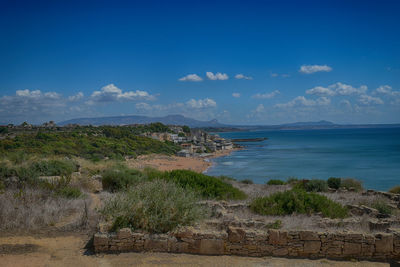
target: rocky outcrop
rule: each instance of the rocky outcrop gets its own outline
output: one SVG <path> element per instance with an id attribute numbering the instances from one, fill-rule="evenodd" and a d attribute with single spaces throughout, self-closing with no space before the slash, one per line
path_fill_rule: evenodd
<path id="1" fill-rule="evenodd" d="M 369 234 L 355 233 L 328 233 L 308 231 L 264 230 L 247 229 L 229 226 L 227 230 L 215 231 L 202 231 L 189 227 L 182 228 L 178 231 L 160 235 L 134 232 L 127 228 L 122 229 L 115 233 L 97 233 L 94 237 L 94 248 L 96 252 L 117 252 L 132 251 L 136 252 L 149 251 L 198 254 L 203 255 L 230 255 L 253 256 L 259 257 L 266 256 L 321 258 L 346 259 L 381 260 L 400 259 L 400 231 L 395 230 L 390 233 Z"/>

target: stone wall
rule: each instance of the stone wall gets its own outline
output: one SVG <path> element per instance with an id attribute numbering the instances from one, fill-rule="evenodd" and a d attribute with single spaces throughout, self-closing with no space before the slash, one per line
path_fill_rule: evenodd
<path id="1" fill-rule="evenodd" d="M 358 259 L 381 260 L 400 259 L 400 232 L 372 234 L 348 233 L 327 233 L 307 231 L 296 231 L 274 230 L 257 231 L 239 228 L 230 227 L 225 231 L 197 231 L 192 228 L 186 228 L 173 233 L 156 235 L 134 232 L 127 228 L 123 229 L 116 233 L 97 233 L 94 237 L 94 248 L 96 252 L 140 252 L 145 251 L 198 254 L 207 255 L 220 255 L 263 256 L 297 257 L 306 258 Z"/>

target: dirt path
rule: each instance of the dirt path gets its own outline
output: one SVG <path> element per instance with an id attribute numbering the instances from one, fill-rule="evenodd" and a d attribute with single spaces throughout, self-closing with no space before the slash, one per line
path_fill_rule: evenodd
<path id="1" fill-rule="evenodd" d="M 87 235 L 72 234 L 52 238 L 45 237 L 21 236 L 0 237 L 0 266 L 4 267 L 37 266 L 71 266 L 75 267 L 86 266 L 192 266 L 286 266 L 294 267 L 299 266 L 307 266 L 362 267 L 378 267 L 389 266 L 389 263 L 365 262 L 344 262 L 325 260 L 288 259 L 280 258 L 255 258 L 231 256 L 206 256 L 179 254 L 153 253 L 135 253 L 107 254 L 93 255 L 87 252 L 85 246 L 89 239 Z"/>

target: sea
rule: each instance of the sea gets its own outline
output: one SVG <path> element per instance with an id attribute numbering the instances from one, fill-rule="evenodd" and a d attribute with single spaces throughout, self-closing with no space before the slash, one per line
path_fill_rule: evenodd
<path id="1" fill-rule="evenodd" d="M 286 130 L 264 131 L 234 132 L 218 133 L 221 137 L 230 139 L 253 138 L 269 138 L 260 142 L 248 142 L 238 143 L 244 146 L 243 150 L 235 151 L 227 156 L 213 159 L 213 166 L 207 170 L 206 174 L 215 176 L 224 175 L 230 176 L 239 180 L 250 179 L 255 183 L 263 184 L 271 179 L 280 179 L 284 180 L 290 177 L 309 179 L 315 178 L 320 179 L 327 179 L 331 177 L 344 177 L 355 178 L 363 182 L 364 189 L 387 190 L 396 185 L 400 185 L 400 128 L 370 128 L 366 129 L 341 129 L 307 130 Z"/>

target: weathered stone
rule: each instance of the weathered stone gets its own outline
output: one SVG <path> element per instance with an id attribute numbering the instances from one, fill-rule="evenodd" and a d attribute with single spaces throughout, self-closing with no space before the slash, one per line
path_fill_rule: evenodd
<path id="1" fill-rule="evenodd" d="M 199 254 L 208 255 L 223 255 L 225 250 L 224 245 L 224 240 L 216 239 L 202 239 L 204 240 L 200 240 L 199 250 Z"/>
<path id="2" fill-rule="evenodd" d="M 305 241 L 304 243 L 304 247 L 303 252 L 308 254 L 312 253 L 316 253 L 320 251 L 321 247 L 321 242 L 319 241 Z"/>
<path id="3" fill-rule="evenodd" d="M 147 239 L 144 243 L 144 248 L 146 251 L 161 252 L 167 252 L 168 250 L 168 240 L 158 240 Z"/>
<path id="4" fill-rule="evenodd" d="M 270 229 L 272 230 L 269 230 L 269 244 L 278 245 L 285 245 L 287 244 L 288 234 L 286 231 L 282 231 L 274 230 Z"/>
<path id="5" fill-rule="evenodd" d="M 132 232 L 130 228 L 122 228 L 124 229 L 120 229 L 117 234 L 117 238 L 119 239 L 123 239 L 130 238 L 132 236 Z"/>
<path id="6" fill-rule="evenodd" d="M 308 241 L 319 241 L 320 239 L 318 233 L 310 231 L 301 231 L 299 234 L 301 240 Z"/>
<path id="7" fill-rule="evenodd" d="M 98 246 L 103 246 L 108 245 L 108 243 L 109 239 L 107 234 L 100 233 L 96 233 L 94 236 L 93 243 L 95 247 Z"/>
<path id="8" fill-rule="evenodd" d="M 340 247 L 331 247 L 327 249 L 326 252 L 326 253 L 328 257 L 337 256 L 342 254 L 342 248 Z"/>
<path id="9" fill-rule="evenodd" d="M 288 254 L 289 253 L 287 248 L 278 248 L 280 249 L 273 250 L 272 254 L 275 256 L 287 256 Z"/>
<path id="10" fill-rule="evenodd" d="M 229 227 L 228 230 L 228 239 L 230 242 L 237 243 L 244 241 L 246 237 L 246 232 L 242 229 L 241 228 Z"/>
<path id="11" fill-rule="evenodd" d="M 361 245 L 362 244 L 358 243 L 345 242 L 343 246 L 343 254 L 347 256 L 348 255 L 360 255 L 361 251 Z"/>
<path id="12" fill-rule="evenodd" d="M 393 251 L 393 235 L 389 234 L 377 234 L 376 236 L 375 245 L 376 249 L 376 253 L 388 253 Z"/>

